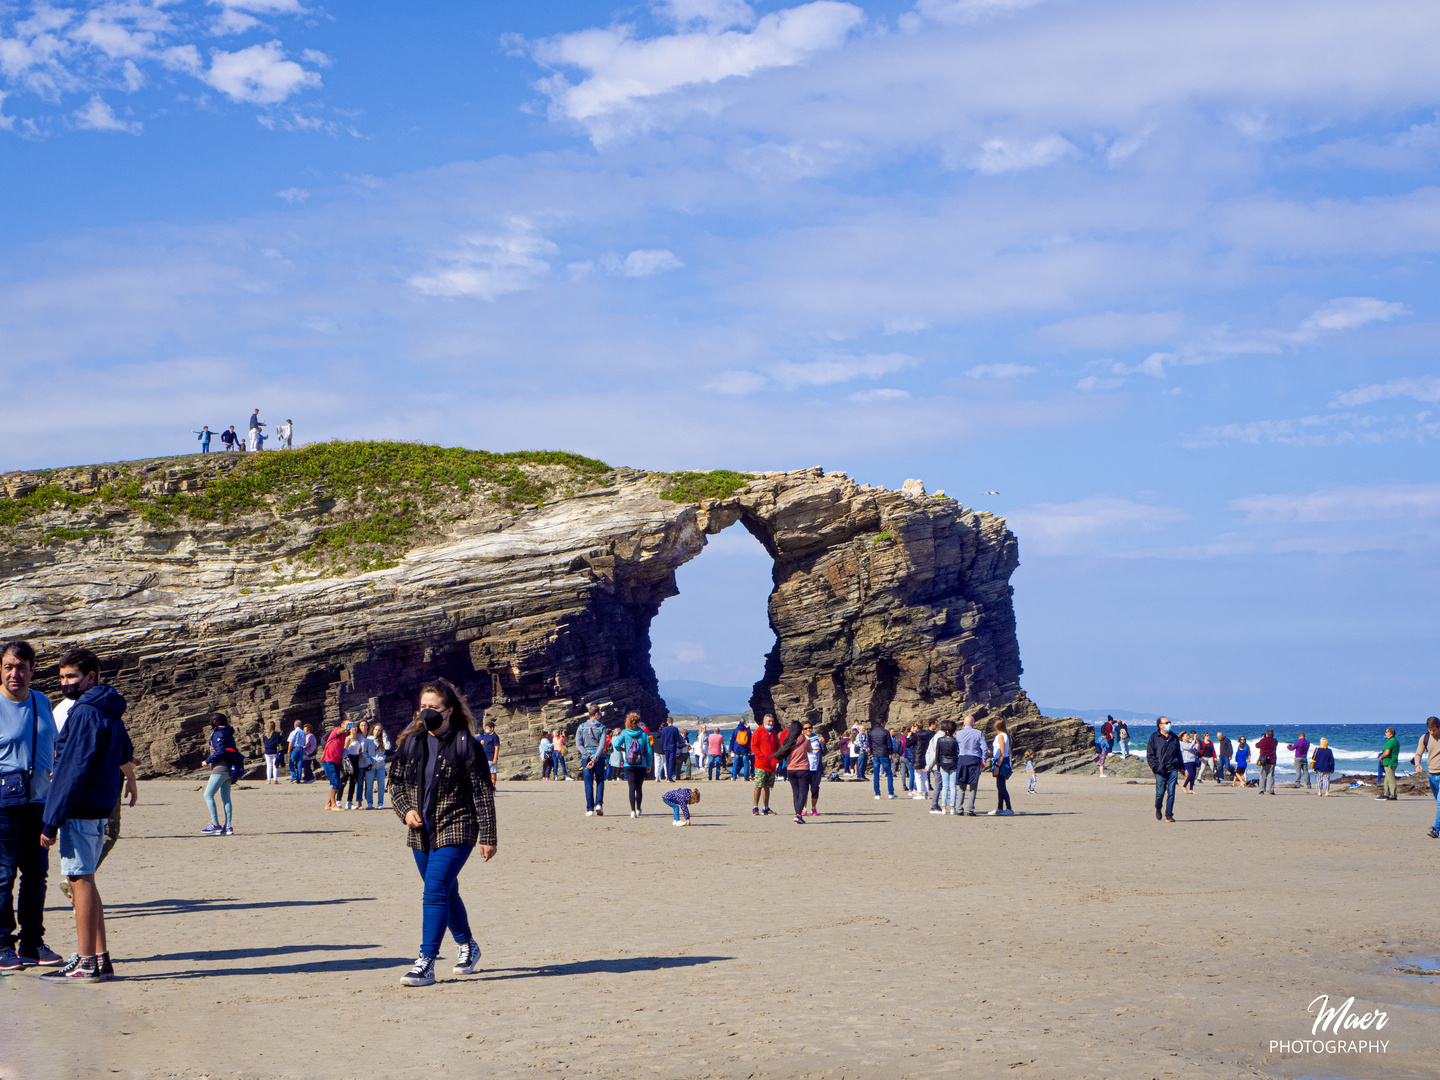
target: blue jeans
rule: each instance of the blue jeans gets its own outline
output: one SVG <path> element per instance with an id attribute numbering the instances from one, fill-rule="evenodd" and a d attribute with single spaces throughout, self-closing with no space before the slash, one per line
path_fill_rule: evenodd
<path id="1" fill-rule="evenodd" d="M 367 808 L 372 808 L 377 805 L 383 807 L 385 788 L 385 778 L 384 769 L 379 767 L 368 767 L 363 774 L 362 783 L 363 795 Z M 378 795 L 372 799 L 377 783 L 378 785 Z"/>
<path id="2" fill-rule="evenodd" d="M 553 754 L 554 761 L 553 772 L 554 776 L 568 779 L 568 773 L 565 759 L 562 754 Z"/>
<path id="3" fill-rule="evenodd" d="M 32 956 L 44 937 L 44 910 L 49 851 L 39 845 L 44 803 L 33 802 L 0 810 L 0 949 L 17 945 L 17 911 L 20 951 Z M 18 904 L 15 896 L 17 875 L 19 879 Z"/>
<path id="4" fill-rule="evenodd" d="M 892 759 L 887 755 L 873 758 L 872 767 L 872 773 L 874 788 L 874 792 L 877 797 L 880 793 L 880 776 L 882 768 L 886 776 L 889 796 L 894 796 L 894 780 L 892 768 Z"/>
<path id="5" fill-rule="evenodd" d="M 231 786 L 231 777 L 226 774 L 212 774 L 209 778 L 204 794 L 204 798 L 209 810 L 211 825 L 219 824 L 218 813 L 215 798 L 218 792 L 225 811 L 225 825 L 230 827 L 232 815 Z"/>
<path id="6" fill-rule="evenodd" d="M 289 769 L 291 780 L 298 783 L 301 779 L 301 767 L 304 755 L 302 748 L 295 748 L 290 751 L 289 758 Z"/>
<path id="7" fill-rule="evenodd" d="M 753 758 L 751 754 L 737 752 L 732 755 L 731 778 L 741 777 L 751 780 L 753 772 Z"/>
<path id="8" fill-rule="evenodd" d="M 582 775 L 587 811 L 594 811 L 598 805 L 603 807 L 603 792 L 605 780 L 605 762 L 596 760 L 593 755 L 588 759 L 584 759 L 582 766 Z"/>
<path id="9" fill-rule="evenodd" d="M 956 789 L 957 771 L 953 769 L 949 770 L 938 768 L 940 784 L 937 790 L 937 804 L 940 808 L 951 807 L 956 807 Z"/>
<path id="10" fill-rule="evenodd" d="M 1231 768 L 1231 759 L 1227 757 L 1218 757 L 1219 767 L 1217 778 L 1217 782 L 1224 782 L 1227 775 L 1227 770 Z"/>
<path id="11" fill-rule="evenodd" d="M 866 774 L 867 764 L 869 761 L 869 754 L 863 751 L 858 754 L 857 759 L 856 775 L 857 779 L 863 780 Z"/>
<path id="12" fill-rule="evenodd" d="M 1430 788 L 1437 801 L 1437 812 L 1433 828 L 1440 832 L 1440 778 L 1431 772 L 1428 777 Z"/>
<path id="13" fill-rule="evenodd" d="M 1166 817 L 1173 817 L 1173 813 L 1177 782 L 1179 774 L 1178 770 L 1155 773 L 1155 806 L 1158 811 L 1162 808 L 1162 799 L 1168 799 L 1163 808 Z"/>
<path id="14" fill-rule="evenodd" d="M 707 779 L 712 780 L 718 780 L 723 772 L 723 755 L 710 755 L 708 765 L 708 774 Z"/>
<path id="15" fill-rule="evenodd" d="M 452 845 L 434 849 L 429 852 L 411 849 L 424 883 L 422 904 L 423 918 L 422 942 L 419 956 L 436 959 L 447 925 L 457 945 L 473 941 L 466 910 L 458 890 L 458 874 L 474 849 L 468 846 Z"/>
<path id="16" fill-rule="evenodd" d="M 330 762 L 322 762 L 323 770 L 327 778 L 328 784 L 338 797 L 342 788 L 343 782 L 340 776 L 338 764 Z"/>

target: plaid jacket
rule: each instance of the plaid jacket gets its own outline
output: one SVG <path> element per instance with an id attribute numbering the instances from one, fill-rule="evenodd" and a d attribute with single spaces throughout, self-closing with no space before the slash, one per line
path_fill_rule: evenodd
<path id="1" fill-rule="evenodd" d="M 437 792 L 429 829 L 409 829 L 408 847 L 425 851 L 445 846 L 495 845 L 497 841 L 493 784 L 484 754 L 468 731 L 454 730 L 439 738 L 439 757 L 433 777 Z M 418 802 L 427 761 L 429 740 L 422 730 L 401 739 L 388 773 L 393 808 L 402 821 L 413 808 L 425 816 L 425 810 Z"/>

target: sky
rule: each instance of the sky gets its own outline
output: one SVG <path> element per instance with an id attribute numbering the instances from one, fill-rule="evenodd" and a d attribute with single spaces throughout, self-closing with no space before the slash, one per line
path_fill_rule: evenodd
<path id="1" fill-rule="evenodd" d="M 38 467 L 188 451 L 192 428 L 242 423 L 250 408 L 295 421 L 298 439 L 404 438 L 490 449 L 566 448 L 635 467 L 775 469 L 820 465 L 894 487 L 912 476 L 1010 522 L 1022 552 L 1014 592 L 1027 690 L 1044 706 L 1167 711 L 1185 720 L 1414 721 L 1437 708 L 1440 380 L 1436 253 L 1440 246 L 1440 6 L 1419 2 L 1030 2 L 1015 0 L 473 4 L 420 0 L 37 3 L 0 0 L 0 353 L 6 360 L 0 469 Z M 660 674 L 735 685 L 759 677 L 767 565 L 739 540 L 681 569 L 681 590 L 656 623 Z"/>

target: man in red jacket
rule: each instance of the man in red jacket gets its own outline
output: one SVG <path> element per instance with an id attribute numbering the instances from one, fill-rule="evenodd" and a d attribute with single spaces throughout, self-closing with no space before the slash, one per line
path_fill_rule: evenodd
<path id="1" fill-rule="evenodd" d="M 763 723 L 753 734 L 751 742 L 755 770 L 753 815 L 774 815 L 769 805 L 770 795 L 773 788 L 777 766 L 775 755 L 779 748 L 781 739 L 774 715 L 765 714 Z"/>

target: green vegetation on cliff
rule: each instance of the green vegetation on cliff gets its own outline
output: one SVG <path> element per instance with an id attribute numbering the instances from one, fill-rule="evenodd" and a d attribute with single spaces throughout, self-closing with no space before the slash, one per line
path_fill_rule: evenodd
<path id="1" fill-rule="evenodd" d="M 743 488 L 754 478 L 753 474 L 724 470 L 713 470 L 701 472 L 690 471 L 653 474 L 663 486 L 659 497 L 674 502 L 697 502 L 709 499 L 723 499 Z"/>
<path id="2" fill-rule="evenodd" d="M 482 488 L 488 498 L 513 511 L 545 502 L 557 486 L 549 467 L 561 467 L 576 479 L 593 482 L 610 469 L 604 462 L 563 451 L 521 451 L 501 453 L 400 442 L 335 442 L 284 452 L 274 451 L 238 456 L 191 456 L 171 461 L 129 463 L 105 468 L 106 480 L 87 491 L 83 470 L 47 470 L 36 478 L 51 481 L 0 502 L 0 528 L 14 530 L 40 514 L 57 510 L 135 513 L 154 526 L 177 526 L 181 520 L 225 523 L 249 515 L 269 511 L 279 517 L 314 500 L 334 500 L 340 508 L 316 519 L 321 527 L 300 557 L 307 562 L 323 561 L 337 570 L 379 567 L 412 544 L 420 529 L 434 521 L 433 512 Z M 51 527 L 45 538 L 66 540 L 109 534 L 103 530 Z"/>

